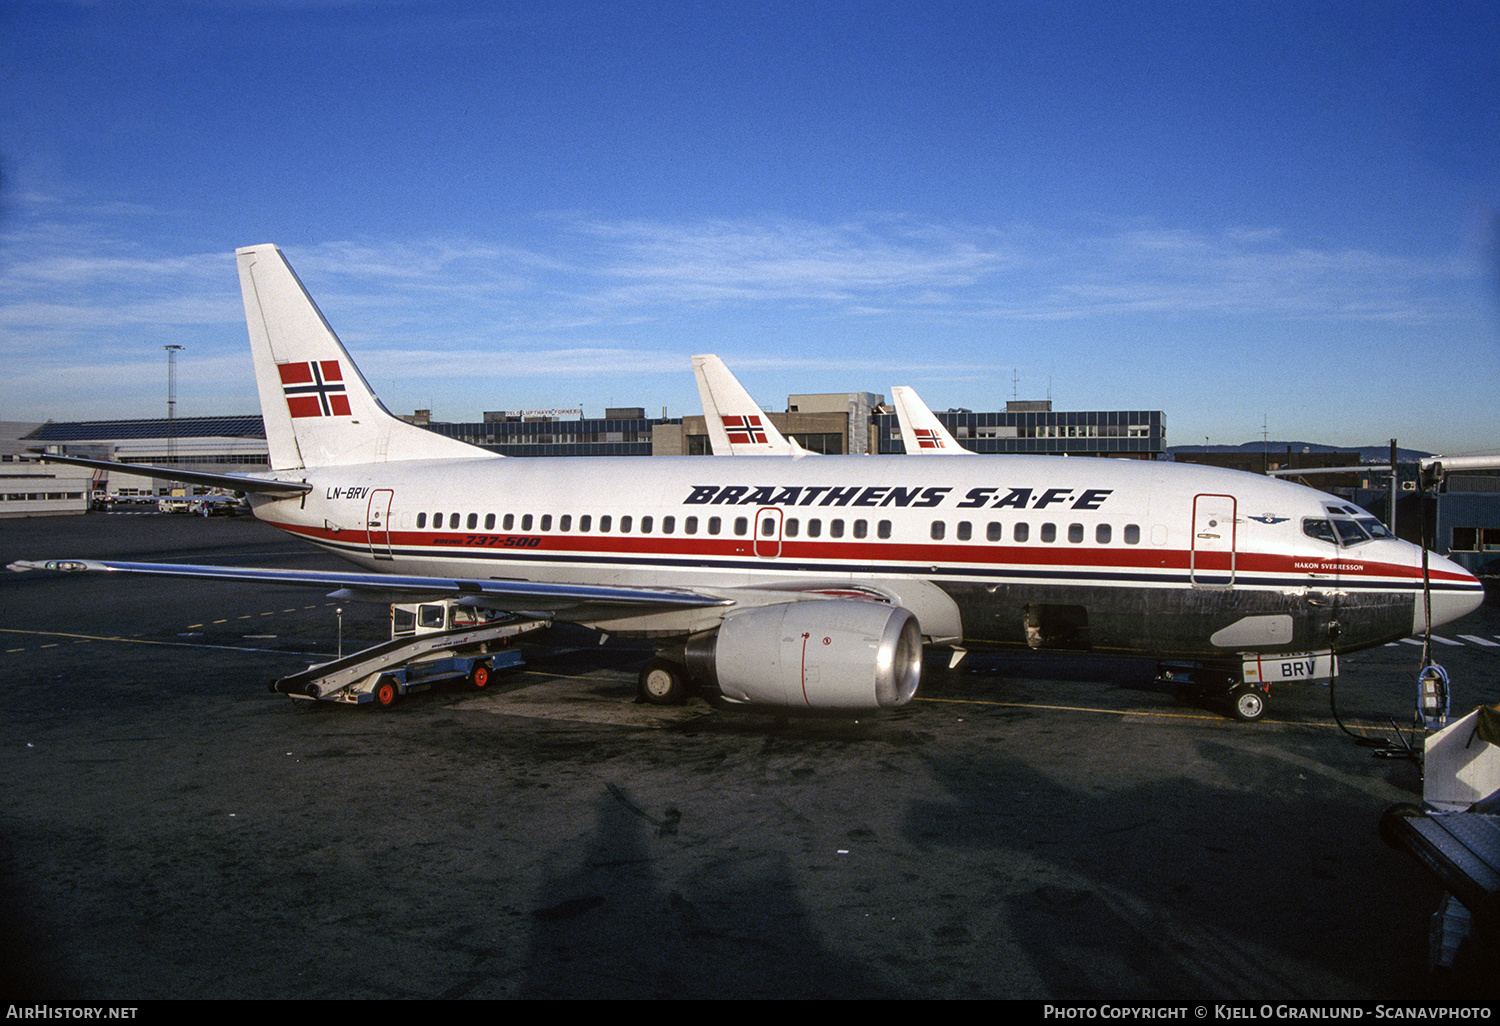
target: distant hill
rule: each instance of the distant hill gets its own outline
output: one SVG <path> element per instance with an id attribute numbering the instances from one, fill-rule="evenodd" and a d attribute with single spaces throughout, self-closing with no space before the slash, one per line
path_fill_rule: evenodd
<path id="1" fill-rule="evenodd" d="M 1192 445 L 1170 446 L 1165 451 L 1175 459 L 1178 452 L 1191 453 L 1217 453 L 1238 452 L 1284 454 L 1289 448 L 1294 452 L 1359 453 L 1362 463 L 1384 464 L 1390 459 L 1390 444 L 1355 447 L 1344 447 L 1299 441 L 1257 441 L 1234 445 Z M 1397 447 L 1397 463 L 1410 463 L 1434 454 L 1428 452 Z"/>

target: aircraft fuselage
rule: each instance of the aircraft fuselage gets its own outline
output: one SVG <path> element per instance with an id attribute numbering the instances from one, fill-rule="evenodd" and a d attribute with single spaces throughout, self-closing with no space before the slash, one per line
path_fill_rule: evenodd
<path id="1" fill-rule="evenodd" d="M 1333 495 L 1259 475 L 1182 464 L 1031 456 L 988 456 L 959 461 L 892 456 L 801 458 L 484 458 L 324 467 L 305 473 L 313 491 L 299 499 L 258 499 L 257 516 L 375 571 L 472 578 L 684 588 L 748 599 L 749 592 L 858 590 L 913 610 L 929 643 L 1086 650 L 1208 660 L 1263 654 L 1357 650 L 1409 635 L 1423 628 L 1421 549 L 1385 534 L 1371 516 Z M 1439 623 L 1476 607 L 1482 597 L 1474 578 L 1447 560 L 1431 556 L 1434 618 Z M 614 631 L 663 635 L 712 628 L 707 614 L 675 613 L 594 624 Z"/>

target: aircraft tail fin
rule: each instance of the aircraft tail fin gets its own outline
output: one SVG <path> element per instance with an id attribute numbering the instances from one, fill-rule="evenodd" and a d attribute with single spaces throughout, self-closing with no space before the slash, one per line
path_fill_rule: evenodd
<path id="1" fill-rule="evenodd" d="M 892 395 L 906 452 L 915 455 L 970 455 L 971 451 L 962 447 L 913 389 L 903 386 L 893 386 Z"/>
<path id="2" fill-rule="evenodd" d="M 814 455 L 797 443 L 784 437 L 716 355 L 696 355 L 691 357 L 713 451 L 717 455 Z"/>
<path id="3" fill-rule="evenodd" d="M 473 458 L 491 453 L 404 422 L 386 411 L 277 246 L 261 245 L 236 250 L 244 306 L 272 468 L 279 470 L 415 459 Z"/>

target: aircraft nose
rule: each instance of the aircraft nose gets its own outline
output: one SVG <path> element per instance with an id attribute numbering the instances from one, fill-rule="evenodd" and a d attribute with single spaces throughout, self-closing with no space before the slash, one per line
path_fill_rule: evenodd
<path id="1" fill-rule="evenodd" d="M 1435 554 L 1428 554 L 1431 601 L 1431 627 L 1437 627 L 1467 615 L 1480 607 L 1485 599 L 1483 586 L 1476 577 L 1457 563 Z M 1428 629 L 1426 605 L 1420 592 L 1414 606 L 1414 633 L 1423 633 Z"/>

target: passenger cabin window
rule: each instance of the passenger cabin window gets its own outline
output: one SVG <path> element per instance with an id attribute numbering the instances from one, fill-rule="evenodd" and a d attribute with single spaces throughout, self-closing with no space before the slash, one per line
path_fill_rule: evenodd
<path id="1" fill-rule="evenodd" d="M 477 529 L 478 523 L 478 515 L 475 513 L 470 513 L 467 518 L 467 530 L 473 530 Z"/>
<path id="2" fill-rule="evenodd" d="M 641 519 L 640 528 L 640 532 L 644 534 L 651 532 L 653 525 L 653 518 L 650 516 L 643 516 Z"/>
<path id="3" fill-rule="evenodd" d="M 667 516 L 663 518 L 662 527 L 663 534 L 672 534 L 675 530 L 675 517 L 671 516 Z"/>
<path id="4" fill-rule="evenodd" d="M 494 529 L 496 520 L 496 516 L 493 512 L 486 515 L 484 523 L 485 530 L 489 531 Z"/>
<path id="5" fill-rule="evenodd" d="M 970 522 L 964 521 L 958 522 L 956 535 L 959 540 L 966 541 L 970 540 L 972 536 L 972 526 Z"/>
<path id="6" fill-rule="evenodd" d="M 708 534 L 717 536 L 721 531 L 722 522 L 720 517 L 709 517 L 708 524 Z"/>
<path id="7" fill-rule="evenodd" d="M 510 531 L 514 529 L 514 523 L 515 521 L 514 514 L 508 513 L 503 517 L 503 530 Z"/>
<path id="8" fill-rule="evenodd" d="M 862 519 L 854 521 L 853 530 L 853 536 L 857 539 L 863 539 L 867 537 L 867 522 Z"/>
<path id="9" fill-rule="evenodd" d="M 1057 533 L 1056 525 L 1052 523 L 1045 523 L 1041 525 L 1040 534 L 1040 540 L 1045 543 L 1051 543 L 1056 541 Z"/>
<path id="10" fill-rule="evenodd" d="M 1070 524 L 1068 528 L 1068 541 L 1072 544 L 1079 544 L 1083 542 L 1085 535 L 1084 526 L 1081 524 Z"/>
<path id="11" fill-rule="evenodd" d="M 785 536 L 789 538 L 794 538 L 798 536 L 800 529 L 800 521 L 796 518 L 790 518 L 785 522 L 784 531 Z"/>
<path id="12" fill-rule="evenodd" d="M 881 539 L 890 539 L 892 528 L 891 521 L 887 520 L 880 520 L 877 525 L 877 536 Z"/>
<path id="13" fill-rule="evenodd" d="M 987 525 L 986 532 L 986 539 L 991 542 L 1000 542 L 1003 538 L 1003 525 L 997 522 L 991 522 Z"/>
<path id="14" fill-rule="evenodd" d="M 698 518 L 695 516 L 690 516 L 685 519 L 684 531 L 689 535 L 698 533 Z"/>
<path id="15" fill-rule="evenodd" d="M 426 524 L 427 515 L 425 512 L 417 513 L 416 520 L 416 527 L 420 529 L 425 528 Z"/>
<path id="16" fill-rule="evenodd" d="M 620 518 L 620 533 L 629 533 L 632 526 L 633 518 L 629 515 L 625 515 Z"/>
<path id="17" fill-rule="evenodd" d="M 606 533 L 610 531 L 612 520 L 611 515 L 601 515 L 599 519 L 599 531 L 602 533 Z"/>
<path id="18" fill-rule="evenodd" d="M 743 536 L 747 534 L 749 528 L 748 519 L 744 517 L 737 517 L 734 522 L 734 534 L 737 536 Z"/>
<path id="19" fill-rule="evenodd" d="M 945 536 L 946 526 L 943 521 L 932 521 L 930 529 L 930 537 L 934 540 L 942 540 Z"/>
<path id="20" fill-rule="evenodd" d="M 1015 525 L 1013 537 L 1016 542 L 1025 542 L 1029 540 L 1029 524 L 1022 522 Z"/>
<path id="21" fill-rule="evenodd" d="M 1125 526 L 1123 533 L 1124 542 L 1129 545 L 1135 545 L 1140 543 L 1141 531 L 1139 525 L 1133 524 L 1129 524 Z"/>
<path id="22" fill-rule="evenodd" d="M 1096 525 L 1095 537 L 1096 543 L 1102 545 L 1110 544 L 1112 537 L 1112 526 L 1105 524 Z"/>
<path id="23" fill-rule="evenodd" d="M 592 516 L 586 514 L 579 517 L 579 532 L 586 533 L 591 530 L 592 522 Z"/>

